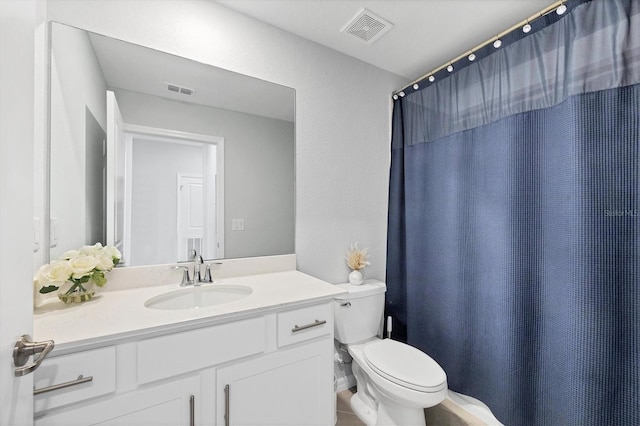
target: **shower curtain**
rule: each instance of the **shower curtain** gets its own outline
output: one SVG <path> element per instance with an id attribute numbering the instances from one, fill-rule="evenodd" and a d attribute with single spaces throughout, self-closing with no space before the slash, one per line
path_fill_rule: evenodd
<path id="1" fill-rule="evenodd" d="M 387 314 L 394 318 L 393 336 L 421 349 L 437 361 L 447 373 L 449 389 L 483 400 L 505 425 L 640 425 L 640 0 L 597 0 L 568 2 L 570 9 L 564 16 L 543 18 L 530 34 L 514 33 L 499 50 L 489 46 L 484 57 L 472 63 L 455 63 L 456 73 L 436 76 L 435 83 L 423 82 L 394 102 L 387 258 Z"/>

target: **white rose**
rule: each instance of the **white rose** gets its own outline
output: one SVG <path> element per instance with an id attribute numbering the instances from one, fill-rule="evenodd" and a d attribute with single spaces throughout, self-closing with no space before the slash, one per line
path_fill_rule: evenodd
<path id="1" fill-rule="evenodd" d="M 48 284 L 48 278 L 46 273 L 50 267 L 50 264 L 46 264 L 41 266 L 37 272 L 34 277 L 34 282 L 38 283 L 43 285 Z"/>
<path id="2" fill-rule="evenodd" d="M 61 283 L 66 281 L 72 276 L 72 271 L 68 261 L 55 261 L 50 264 L 43 265 L 39 270 L 36 276 L 36 280 L 42 285 L 53 283 Z"/>
<path id="3" fill-rule="evenodd" d="M 66 252 L 61 256 L 61 259 L 67 260 L 71 259 L 80 255 L 80 252 L 77 250 L 70 250 Z"/>
<path id="4" fill-rule="evenodd" d="M 89 246 L 84 246 L 80 249 L 80 253 L 81 255 L 94 256 L 98 253 L 102 252 L 103 248 L 102 244 L 100 243 L 96 243 L 95 245 Z"/>
<path id="5" fill-rule="evenodd" d="M 114 258 L 119 260 L 123 257 L 121 253 L 116 247 L 112 246 L 108 246 L 104 248 L 104 253 L 108 256 L 114 259 Z"/>
<path id="6" fill-rule="evenodd" d="M 72 271 L 73 278 L 78 279 L 90 274 L 97 267 L 98 263 L 97 259 L 93 256 L 81 255 L 70 260 L 69 261 L 69 265 Z"/>
<path id="7" fill-rule="evenodd" d="M 113 268 L 114 264 L 112 259 L 109 255 L 102 253 L 99 254 L 94 257 L 97 261 L 97 266 L 96 268 L 101 271 L 109 271 Z"/>

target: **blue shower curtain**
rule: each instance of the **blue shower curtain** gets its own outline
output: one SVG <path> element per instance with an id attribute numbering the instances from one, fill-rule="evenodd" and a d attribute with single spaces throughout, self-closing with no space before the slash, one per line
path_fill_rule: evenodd
<path id="1" fill-rule="evenodd" d="M 394 336 L 425 351 L 446 370 L 450 389 L 483 400 L 505 425 L 640 425 L 640 2 L 636 0 L 575 1 L 567 15 L 525 37 L 518 35 L 508 46 L 431 85 L 425 83 L 394 103 L 387 264 L 387 314 L 394 317 Z"/>

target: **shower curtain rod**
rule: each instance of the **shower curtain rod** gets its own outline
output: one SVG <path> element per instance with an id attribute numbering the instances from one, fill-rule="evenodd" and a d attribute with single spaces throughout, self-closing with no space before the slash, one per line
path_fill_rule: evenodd
<path id="1" fill-rule="evenodd" d="M 396 95 L 408 88 L 454 63 L 492 43 L 517 29 L 522 27 L 540 17 L 546 15 L 565 3 L 568 0 L 558 0 L 540 11 L 523 20 L 473 48 L 460 55 L 418 78 L 400 89 L 394 92 L 393 95 Z"/>

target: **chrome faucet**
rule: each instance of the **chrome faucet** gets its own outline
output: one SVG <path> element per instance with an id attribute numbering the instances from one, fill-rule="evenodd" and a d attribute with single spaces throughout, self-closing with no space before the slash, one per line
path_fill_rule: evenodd
<path id="1" fill-rule="evenodd" d="M 192 284 L 199 285 L 203 281 L 201 277 L 201 265 L 203 264 L 203 260 L 202 256 L 197 254 L 196 250 L 192 250 L 191 252 L 193 264 L 193 279 Z"/>
<path id="2" fill-rule="evenodd" d="M 204 283 L 213 283 L 213 278 L 211 268 L 211 264 L 221 265 L 221 262 L 212 262 L 205 264 L 201 255 L 197 254 L 196 250 L 190 250 L 190 261 L 193 262 L 193 274 L 191 277 L 189 266 L 177 265 L 179 266 L 173 266 L 172 269 L 182 269 L 183 273 L 182 280 L 180 284 L 181 287 L 194 285 L 198 286 Z M 205 272 L 203 277 L 201 271 L 202 265 L 205 265 Z"/>

